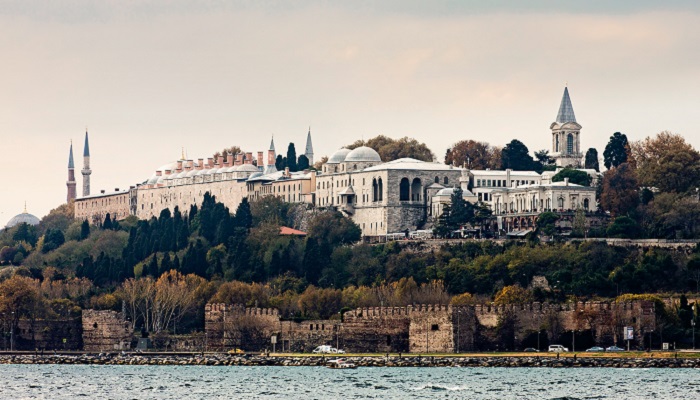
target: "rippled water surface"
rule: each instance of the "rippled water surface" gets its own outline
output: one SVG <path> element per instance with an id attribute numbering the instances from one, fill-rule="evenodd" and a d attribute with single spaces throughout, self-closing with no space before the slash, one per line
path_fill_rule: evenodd
<path id="1" fill-rule="evenodd" d="M 0 365 L 0 398 L 5 399 L 225 399 L 233 398 L 280 399 L 482 399 L 700 399 L 700 374 L 694 369 L 613 369 L 601 368 L 579 369 L 517 368 L 362 368 L 354 370 L 332 370 L 320 367 L 209 367 L 187 366 L 90 366 L 68 365 Z"/>

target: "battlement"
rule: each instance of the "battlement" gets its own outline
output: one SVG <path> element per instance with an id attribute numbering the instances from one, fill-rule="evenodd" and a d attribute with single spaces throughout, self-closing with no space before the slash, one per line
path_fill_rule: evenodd
<path id="1" fill-rule="evenodd" d="M 205 305 L 205 314 L 214 313 L 233 313 L 251 316 L 268 316 L 279 317 L 279 309 L 273 308 L 247 307 L 241 304 L 209 303 Z"/>

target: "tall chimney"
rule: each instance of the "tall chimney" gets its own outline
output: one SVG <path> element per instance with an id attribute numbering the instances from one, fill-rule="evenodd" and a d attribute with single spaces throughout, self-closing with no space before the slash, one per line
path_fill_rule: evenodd
<path id="1" fill-rule="evenodd" d="M 202 170 L 204 166 L 204 162 L 203 158 L 199 158 L 198 161 L 198 165 L 197 169 L 200 170 Z"/>
<path id="2" fill-rule="evenodd" d="M 246 164 L 252 164 L 253 157 L 253 153 L 251 152 L 247 152 L 245 158 L 246 156 L 245 163 Z"/>
<path id="3" fill-rule="evenodd" d="M 258 151 L 257 154 L 257 166 L 260 167 L 264 165 L 263 160 L 263 153 L 262 151 Z"/>
<path id="4" fill-rule="evenodd" d="M 176 167 L 177 172 L 181 172 L 183 167 L 183 163 L 180 159 L 178 162 L 177 160 L 177 169 Z"/>
<path id="5" fill-rule="evenodd" d="M 236 156 L 235 165 L 238 166 L 243 164 L 243 153 L 237 153 Z"/>
<path id="6" fill-rule="evenodd" d="M 212 157 L 208 157 L 210 158 L 207 158 L 208 163 L 208 167 L 209 169 L 213 168 L 214 165 L 214 161 Z"/>

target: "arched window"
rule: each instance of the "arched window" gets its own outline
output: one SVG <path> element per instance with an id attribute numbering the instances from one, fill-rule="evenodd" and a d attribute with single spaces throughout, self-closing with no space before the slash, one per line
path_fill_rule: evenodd
<path id="1" fill-rule="evenodd" d="M 421 199 L 421 180 L 418 178 L 414 178 L 411 185 L 411 200 L 414 201 L 420 201 Z"/>
<path id="2" fill-rule="evenodd" d="M 449 180 L 448 177 L 444 177 L 444 185 L 448 185 L 449 184 Z"/>
<path id="3" fill-rule="evenodd" d="M 589 210 L 589 200 L 590 199 L 586 198 L 583 201 L 583 206 L 585 210 Z"/>
<path id="4" fill-rule="evenodd" d="M 357 170 L 357 166 L 355 163 L 353 166 L 353 170 Z"/>
<path id="5" fill-rule="evenodd" d="M 563 197 L 559 197 L 558 200 L 558 207 L 559 209 L 563 209 L 564 207 L 564 199 Z"/>
<path id="6" fill-rule="evenodd" d="M 400 201 L 409 201 L 410 199 L 410 186 L 408 178 L 402 178 L 400 182 Z"/>
<path id="7" fill-rule="evenodd" d="M 559 135 L 556 135 L 555 138 L 555 152 L 559 152 Z"/>
<path id="8" fill-rule="evenodd" d="M 372 201 L 374 202 L 378 201 L 378 187 L 377 180 L 375 179 L 373 179 L 372 184 L 372 194 L 373 192 Z"/>
<path id="9" fill-rule="evenodd" d="M 439 178 L 437 175 L 434 180 L 434 182 L 439 184 Z"/>
<path id="10" fill-rule="evenodd" d="M 569 154 L 573 154 L 574 152 L 574 138 L 572 134 L 570 132 L 567 136 L 567 153 Z"/>
<path id="11" fill-rule="evenodd" d="M 379 178 L 378 181 L 378 197 L 379 201 L 383 201 L 383 183 L 381 178 Z"/>

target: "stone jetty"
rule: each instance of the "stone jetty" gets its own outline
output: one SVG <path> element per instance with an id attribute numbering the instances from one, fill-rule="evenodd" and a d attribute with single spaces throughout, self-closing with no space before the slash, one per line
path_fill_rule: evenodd
<path id="1" fill-rule="evenodd" d="M 614 368 L 700 368 L 700 358 L 622 357 L 583 357 L 521 356 L 517 357 L 503 356 L 400 356 L 350 356 L 341 358 L 351 361 L 360 367 L 537 367 L 560 368 L 574 367 L 581 368 L 601 367 Z M 128 353 L 101 353 L 99 354 L 56 354 L 46 355 L 24 354 L 10 354 L 0 355 L 0 364 L 55 364 L 78 365 L 189 365 L 212 366 L 325 366 L 328 360 L 338 358 L 330 356 L 294 356 L 236 355 L 206 353 L 202 354 L 150 354 Z"/>

